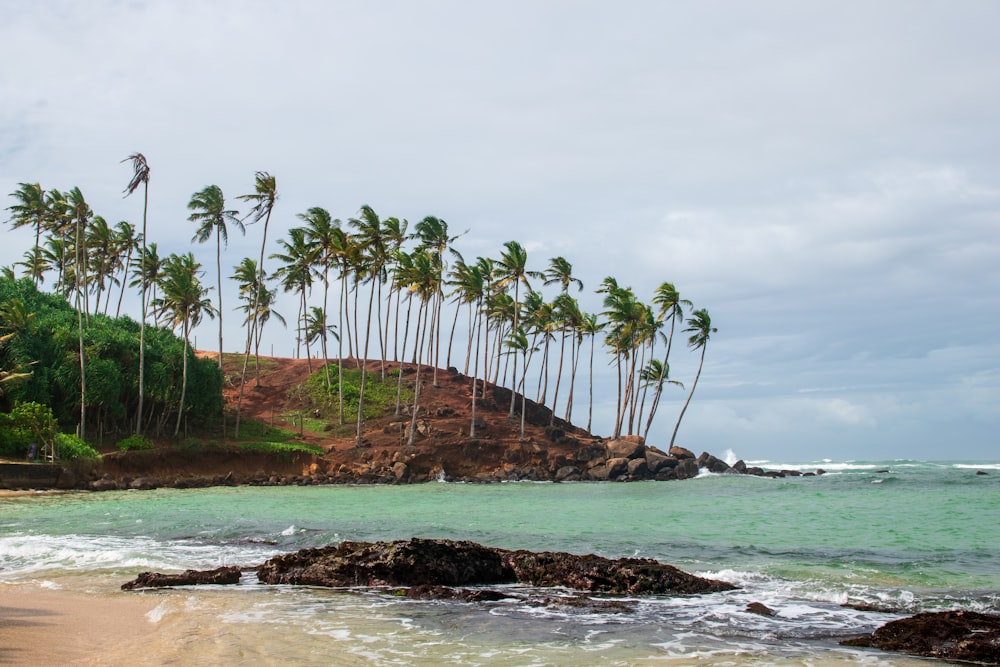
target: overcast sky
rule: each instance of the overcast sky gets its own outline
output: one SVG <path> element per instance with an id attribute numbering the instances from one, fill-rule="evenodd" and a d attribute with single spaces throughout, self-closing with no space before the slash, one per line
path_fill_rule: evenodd
<path id="1" fill-rule="evenodd" d="M 529 250 L 529 267 L 541 271 L 555 254 L 567 257 L 587 287 L 579 296 L 585 309 L 599 311 L 598 283 L 609 274 L 648 301 L 656 285 L 669 280 L 719 327 L 677 444 L 752 459 L 799 461 L 853 458 L 1000 459 L 1000 172 L 1000 3 L 987 1 L 559 2 L 270 2 L 0 1 L 0 195 L 37 180 L 47 189 L 79 186 L 98 215 L 141 224 L 142 197 L 121 198 L 132 170 L 120 160 L 139 150 L 151 166 L 149 235 L 163 254 L 195 250 L 214 286 L 214 246 L 193 246 L 186 205 L 193 192 L 217 183 L 230 201 L 252 190 L 255 170 L 275 174 L 280 194 L 270 238 L 279 239 L 314 205 L 346 221 L 366 203 L 383 217 L 442 217 L 455 232 L 471 230 L 455 244 L 466 257 L 499 256 L 502 243 L 515 238 Z M 595 431 L 612 431 L 614 379 L 601 356 Z M 677 389 L 666 398 L 649 441 L 665 447 L 685 393 Z M 259 246 L 260 227 L 231 236 L 224 273 Z M 0 266 L 20 261 L 33 236 L 4 227 Z M 698 357 L 681 345 L 672 356 L 673 376 L 689 385 Z M 265 342 L 280 356 L 294 354 L 294 334 L 273 327 Z M 229 310 L 225 348 L 242 349 L 238 317 Z M 211 321 L 196 331 L 200 348 L 216 345 Z M 280 310 L 294 322 L 296 305 L 289 297 Z"/>

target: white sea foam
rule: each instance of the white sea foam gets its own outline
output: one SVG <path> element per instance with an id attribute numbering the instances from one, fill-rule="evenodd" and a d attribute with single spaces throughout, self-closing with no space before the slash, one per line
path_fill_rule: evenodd
<path id="1" fill-rule="evenodd" d="M 994 470 L 1000 470 L 1000 463 L 985 463 L 983 464 L 953 464 L 952 467 L 958 469 Z"/>

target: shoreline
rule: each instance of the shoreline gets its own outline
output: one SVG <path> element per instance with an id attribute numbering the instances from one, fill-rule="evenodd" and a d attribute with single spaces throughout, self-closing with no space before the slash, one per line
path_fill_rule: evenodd
<path id="1" fill-rule="evenodd" d="M 28 585 L 0 585 L 0 665 L 35 665 L 42 664 L 91 665 L 108 664 L 105 659 L 109 643 L 113 644 L 116 653 L 128 648 L 140 649 L 158 629 L 148 615 L 160 602 L 154 598 L 130 596 L 117 593 L 84 593 L 72 591 L 46 589 Z"/>

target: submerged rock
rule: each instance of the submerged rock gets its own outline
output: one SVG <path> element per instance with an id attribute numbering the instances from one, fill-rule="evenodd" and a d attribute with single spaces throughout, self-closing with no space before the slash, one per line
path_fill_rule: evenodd
<path id="1" fill-rule="evenodd" d="M 842 645 L 873 648 L 947 660 L 975 662 L 987 664 L 1000 664 L 1000 615 L 966 611 L 925 612 L 911 617 L 891 622 L 879 628 L 869 636 L 843 641 Z"/>
<path id="2" fill-rule="evenodd" d="M 613 560 L 593 555 L 577 555 L 559 552 L 511 551 L 488 547 L 467 541 L 413 539 L 393 542 L 345 542 L 335 547 L 308 549 L 270 559 L 257 569 L 257 577 L 264 583 L 326 586 L 331 587 L 374 586 L 457 586 L 519 583 L 543 587 L 566 587 L 585 591 L 622 594 L 700 594 L 735 589 L 730 583 L 700 578 L 651 559 L 625 558 Z"/>

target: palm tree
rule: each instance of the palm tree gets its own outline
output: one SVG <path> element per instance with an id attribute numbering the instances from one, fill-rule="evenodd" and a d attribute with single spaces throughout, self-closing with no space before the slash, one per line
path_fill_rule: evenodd
<path id="1" fill-rule="evenodd" d="M 333 325 L 328 325 L 322 308 L 318 306 L 312 306 L 305 320 L 305 338 L 311 342 L 319 342 L 324 357 L 327 357 L 327 341 L 330 334 L 337 338 L 336 327 Z"/>
<path id="2" fill-rule="evenodd" d="M 590 352 L 589 375 L 589 390 L 587 432 L 591 432 L 592 422 L 593 394 L 593 371 L 594 351 L 596 335 L 605 327 L 605 323 L 599 321 L 597 314 L 583 314 L 580 323 L 580 331 L 582 335 L 590 337 L 591 341 Z"/>
<path id="3" fill-rule="evenodd" d="M 389 327 L 391 318 L 391 305 L 394 292 L 396 295 L 396 316 L 395 320 L 396 328 L 393 338 L 394 349 L 393 360 L 398 362 L 398 340 L 399 310 L 401 298 L 401 292 L 394 278 L 394 266 L 398 261 L 403 245 L 409 237 L 407 233 L 408 223 L 406 219 L 401 220 L 395 217 L 391 217 L 382 221 L 382 235 L 384 239 L 386 259 L 389 266 L 386 273 L 390 276 L 389 285 L 389 292 L 386 298 L 386 313 L 384 333 L 385 346 L 383 350 L 383 360 L 388 358 Z M 385 367 L 383 362 L 383 381 Z"/>
<path id="4" fill-rule="evenodd" d="M 251 334 L 255 333 L 259 336 L 258 318 L 260 311 L 259 299 L 264 288 L 264 260 L 269 222 L 273 208 L 278 197 L 275 177 L 261 170 L 255 173 L 255 193 L 238 196 L 241 201 L 252 202 L 252 206 L 245 219 L 251 219 L 250 225 L 264 220 L 264 224 L 259 261 L 256 266 L 258 273 L 253 292 L 254 300 L 249 312 L 252 321 L 248 326 L 248 330 Z M 251 348 L 249 339 L 241 372 L 241 378 L 237 406 L 235 437 L 239 435 L 240 412 Z M 257 378 L 259 385 L 259 359 L 258 357 Z"/>
<path id="5" fill-rule="evenodd" d="M 565 415 L 565 421 L 571 423 L 575 384 L 583 336 L 581 329 L 584 316 L 577 300 L 567 295 L 564 301 L 560 303 L 562 325 L 570 332 L 571 354 L 570 382 Z"/>
<path id="6" fill-rule="evenodd" d="M 238 396 L 234 432 L 234 437 L 238 438 L 241 419 L 241 407 L 247 367 L 257 329 L 257 313 L 262 287 L 262 275 L 256 262 L 247 256 L 234 269 L 234 274 L 229 278 L 237 282 L 239 290 L 239 299 L 245 303 L 239 309 L 246 313 L 245 323 L 247 331 L 246 349 Z"/>
<path id="7" fill-rule="evenodd" d="M 165 261 L 159 257 L 157 243 L 144 244 L 142 253 L 133 272 L 133 278 L 129 284 L 130 288 L 140 286 L 144 294 L 152 290 L 152 300 L 156 299 L 157 286 L 160 281 Z M 144 337 L 144 322 L 146 318 L 146 308 L 150 301 L 144 298 L 143 315 L 143 323 L 140 328 L 140 358 L 144 354 L 142 348 Z M 140 364 L 140 376 L 142 376 L 142 368 Z"/>
<path id="8" fill-rule="evenodd" d="M 93 213 L 78 187 L 73 187 L 63 198 L 63 208 L 57 212 L 66 215 L 72 222 L 74 231 L 74 253 L 73 265 L 76 289 L 75 294 L 78 323 L 78 331 L 80 376 L 80 422 L 78 435 L 82 440 L 85 436 L 86 412 L 86 357 L 83 332 L 84 328 L 84 314 L 88 312 L 86 283 L 87 279 L 86 266 L 87 262 L 86 241 L 87 226 Z"/>
<path id="9" fill-rule="evenodd" d="M 500 286 L 507 287 L 513 284 L 514 292 L 513 301 L 515 305 L 513 313 L 513 319 L 512 330 L 516 331 L 519 327 L 519 288 L 522 283 L 527 289 L 531 289 L 529 278 L 544 278 L 543 274 L 527 270 L 527 253 L 517 241 L 509 241 L 504 244 L 505 249 L 501 254 L 498 268 L 500 273 Z M 513 417 L 514 408 L 513 391 L 509 417 Z"/>
<path id="10" fill-rule="evenodd" d="M 6 209 L 12 213 L 10 221 L 12 228 L 15 229 L 26 226 L 34 227 L 35 231 L 34 257 L 40 257 L 40 237 L 48 216 L 48 208 L 44 191 L 38 183 L 19 183 L 19 189 L 9 195 L 18 201 Z M 39 284 L 41 277 L 36 271 L 32 271 L 32 275 L 36 288 Z"/>
<path id="11" fill-rule="evenodd" d="M 101 299 L 104 294 L 106 284 L 111 278 L 113 273 L 116 269 L 116 257 L 114 232 L 103 217 L 98 215 L 94 217 L 89 226 L 86 242 L 90 252 L 88 264 L 95 284 L 94 290 L 96 295 L 94 313 L 100 312 Z"/>
<path id="12" fill-rule="evenodd" d="M 115 239 L 116 253 L 119 258 L 119 263 L 122 273 L 122 277 L 120 281 L 121 288 L 116 309 L 116 317 L 120 317 L 122 304 L 131 268 L 133 254 L 138 250 L 140 240 L 136 235 L 135 227 L 126 221 L 120 221 L 115 228 Z M 125 256 L 124 262 L 120 262 L 122 252 Z"/>
<path id="13" fill-rule="evenodd" d="M 141 153 L 135 152 L 123 161 L 131 160 L 133 168 L 133 176 L 124 191 L 126 197 L 130 195 L 142 184 L 144 189 L 143 225 L 142 230 L 142 254 L 143 262 L 147 257 L 147 223 L 148 201 L 148 186 L 150 174 L 150 170 L 145 156 Z M 138 402 L 136 424 L 136 434 L 142 434 L 142 417 L 144 390 L 145 348 L 145 326 L 147 315 L 147 289 L 150 284 L 142 280 L 140 339 Z"/>
<path id="14" fill-rule="evenodd" d="M 193 242 L 204 243 L 214 236 L 217 242 L 217 311 L 219 315 L 219 368 L 223 367 L 223 318 L 221 260 L 221 248 L 224 243 L 228 244 L 228 233 L 227 224 L 232 224 L 245 233 L 245 227 L 236 210 L 226 209 L 223 191 L 216 185 L 210 185 L 194 194 L 188 204 L 188 209 L 192 211 L 188 219 L 200 225 L 192 239 Z"/>
<path id="15" fill-rule="evenodd" d="M 37 287 L 40 283 L 44 282 L 44 273 L 52 267 L 47 258 L 43 248 L 34 248 L 34 247 L 24 252 L 23 256 L 23 260 L 13 265 L 25 268 L 25 275 L 31 278 Z M 13 269 L 11 268 L 11 277 L 13 280 Z"/>
<path id="16" fill-rule="evenodd" d="M 658 306 L 658 317 L 661 321 L 670 320 L 670 329 L 666 341 L 666 350 L 662 363 L 658 366 L 664 373 L 669 373 L 669 359 L 676 321 L 683 321 L 685 306 L 689 308 L 693 305 L 689 300 L 681 298 L 677 290 L 672 283 L 664 282 L 654 292 L 653 303 Z M 655 385 L 653 398 L 643 434 L 643 439 L 647 437 L 652 422 L 658 408 L 664 382 L 668 376 L 664 374 Z"/>
<path id="17" fill-rule="evenodd" d="M 439 272 L 437 279 L 438 292 L 434 296 L 436 305 L 433 320 L 436 326 L 436 330 L 433 336 L 434 348 L 433 368 L 434 368 L 433 386 L 438 387 L 438 377 L 440 342 L 441 308 L 443 301 L 444 273 L 447 268 L 444 253 L 460 235 L 450 236 L 447 222 L 434 216 L 427 216 L 415 225 L 415 235 L 419 242 L 419 248 L 436 254 L 436 265 Z M 450 358 L 445 361 L 450 366 Z"/>
<path id="18" fill-rule="evenodd" d="M 340 221 L 332 218 L 328 211 L 319 207 L 313 207 L 303 214 L 297 216 L 306 223 L 305 232 L 307 242 L 312 247 L 314 264 L 318 267 L 318 275 L 323 281 L 324 291 L 321 312 L 323 316 L 321 326 L 324 331 L 327 327 L 328 297 L 330 279 L 329 272 L 336 260 L 335 252 L 337 248 L 338 235 L 340 231 Z M 332 386 L 329 369 L 329 361 L 324 343 L 323 350 L 325 376 L 328 389 Z"/>
<path id="19" fill-rule="evenodd" d="M 716 333 L 717 329 L 713 327 L 709 313 L 704 308 L 691 312 L 691 317 L 687 320 L 688 328 L 684 329 L 685 333 L 692 332 L 688 340 L 689 348 L 701 350 L 699 365 L 689 393 L 680 413 L 671 438 L 670 446 L 673 447 L 680 424 L 696 388 L 702 370 L 705 353 L 711 334 Z"/>
<path id="20" fill-rule="evenodd" d="M 195 261 L 193 254 L 189 252 L 183 255 L 170 255 L 164 263 L 163 279 L 160 286 L 162 296 L 154 302 L 155 307 L 174 329 L 180 327 L 182 331 L 183 348 L 182 367 L 182 384 L 174 435 L 178 435 L 185 408 L 190 328 L 198 325 L 205 314 L 212 319 L 215 314 L 211 301 L 207 297 L 210 290 L 200 283 L 201 264 Z"/>
<path id="21" fill-rule="evenodd" d="M 304 329 L 304 320 L 306 312 L 306 297 L 312 286 L 312 268 L 315 249 L 306 241 L 306 229 L 298 227 L 288 230 L 290 241 L 279 240 L 278 244 L 285 252 L 273 253 L 269 257 L 283 263 L 274 273 L 275 277 L 280 279 L 280 283 L 285 292 L 297 292 L 299 296 L 299 313 L 297 319 L 297 327 L 296 354 L 300 353 L 301 333 Z M 309 372 L 312 373 L 311 355 L 307 341 L 306 348 Z"/>
<path id="22" fill-rule="evenodd" d="M 428 330 L 433 334 L 433 319 L 434 313 L 433 300 L 440 291 L 441 270 L 438 254 L 426 250 L 413 252 L 410 290 L 416 293 L 420 300 L 415 337 L 416 347 L 416 369 L 414 385 L 414 399 L 407 445 L 412 446 L 415 438 L 416 424 L 419 408 L 419 401 L 421 385 L 420 378 L 423 357 L 424 343 L 428 342 L 428 357 L 433 341 L 426 341 Z M 424 319 L 424 327 L 420 325 L 422 315 Z"/>
<path id="23" fill-rule="evenodd" d="M 381 285 L 384 280 L 384 269 L 387 258 L 385 240 L 382 234 L 382 224 L 378 216 L 370 206 L 365 205 L 360 208 L 360 217 L 351 219 L 350 224 L 358 230 L 357 235 L 358 244 L 364 249 L 363 259 L 358 265 L 358 284 L 362 283 L 362 277 L 366 275 L 372 284 L 369 301 L 365 333 L 365 344 L 361 364 L 361 378 L 357 418 L 356 445 L 361 448 L 362 440 L 362 421 L 367 372 L 367 358 L 370 340 L 372 311 L 375 303 L 376 289 L 379 293 L 379 305 L 381 305 Z M 379 318 L 378 329 L 381 338 L 381 324 Z"/>
<path id="24" fill-rule="evenodd" d="M 526 400 L 525 395 L 525 380 L 532 353 L 538 349 L 531 345 L 524 330 L 519 328 L 511 331 L 504 344 L 509 349 L 511 354 L 516 355 L 520 351 L 523 365 L 520 387 L 521 397 L 520 432 L 519 438 L 524 441 L 525 431 Z M 515 377 L 511 389 L 512 395 L 516 396 L 518 390 L 515 367 Z"/>

